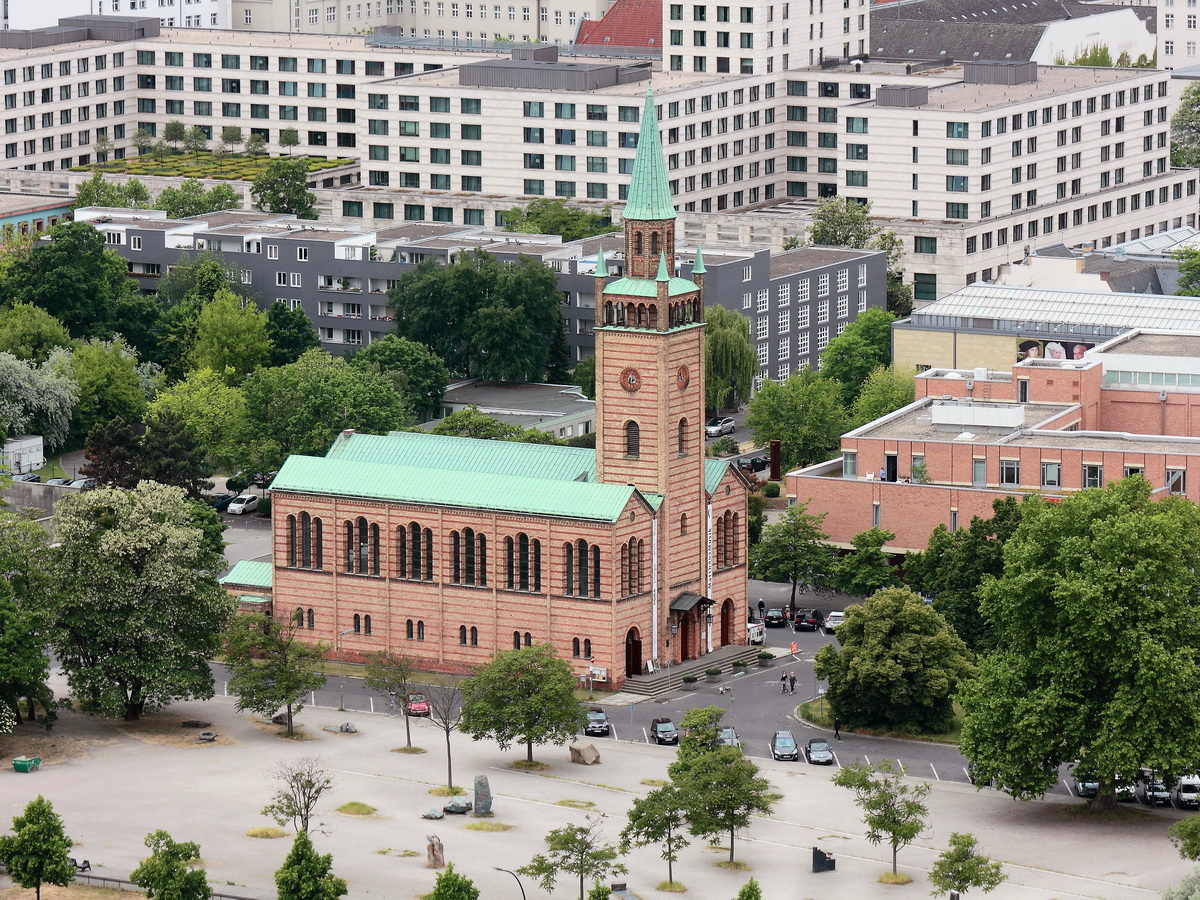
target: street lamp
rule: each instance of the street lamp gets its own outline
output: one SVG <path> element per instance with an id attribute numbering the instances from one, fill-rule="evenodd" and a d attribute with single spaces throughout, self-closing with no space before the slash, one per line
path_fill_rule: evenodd
<path id="1" fill-rule="evenodd" d="M 710 607 L 706 614 L 707 634 L 708 652 L 713 652 L 713 645 L 712 628 L 714 621 L 714 615 Z"/>
<path id="2" fill-rule="evenodd" d="M 667 658 L 666 665 L 668 677 L 668 693 L 672 688 L 672 682 L 670 669 L 671 667 L 671 637 L 677 634 L 679 624 L 675 621 L 670 621 L 668 625 L 669 635 L 666 640 L 667 654 Z"/>
<path id="3" fill-rule="evenodd" d="M 336 645 L 335 649 L 338 661 L 343 667 L 340 677 L 340 694 L 339 709 L 344 711 L 344 687 L 345 683 L 344 666 L 344 661 L 340 647 L 340 640 L 342 636 L 354 632 L 355 628 L 351 628 L 337 634 L 335 643 Z"/>
<path id="4" fill-rule="evenodd" d="M 493 867 L 493 869 L 497 871 L 506 872 L 514 877 L 517 882 L 520 889 L 521 890 L 522 900 L 526 900 L 526 897 L 524 889 L 520 879 L 515 872 L 498 867 Z"/>

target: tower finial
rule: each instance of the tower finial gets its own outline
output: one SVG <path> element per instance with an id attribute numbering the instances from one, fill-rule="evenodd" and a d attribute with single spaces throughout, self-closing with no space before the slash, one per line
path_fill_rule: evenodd
<path id="1" fill-rule="evenodd" d="M 603 248 L 599 249 L 597 265 L 594 275 L 597 278 L 607 278 L 609 275 Z"/>
<path id="2" fill-rule="evenodd" d="M 656 280 L 660 282 L 669 281 L 670 277 L 668 271 L 665 253 L 660 253 L 657 275 L 656 276 Z"/>
<path id="3" fill-rule="evenodd" d="M 704 265 L 701 245 L 697 244 L 695 260 L 692 267 L 691 273 L 693 276 L 706 274 L 706 269 Z"/>
<path id="4" fill-rule="evenodd" d="M 677 217 L 671 196 L 660 139 L 653 90 L 648 87 L 644 106 L 637 149 L 635 154 L 632 177 L 623 218 L 627 220 L 644 221 L 672 220 Z"/>

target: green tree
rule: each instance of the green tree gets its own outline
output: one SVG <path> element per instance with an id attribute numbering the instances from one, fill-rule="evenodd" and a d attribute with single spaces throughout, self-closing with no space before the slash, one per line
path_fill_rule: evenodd
<path id="1" fill-rule="evenodd" d="M 226 184 L 218 184 L 207 190 L 200 178 L 187 178 L 177 187 L 165 187 L 155 198 L 155 206 L 165 211 L 170 219 L 180 218 L 233 208 L 241 208 L 240 199 L 235 191 Z"/>
<path id="2" fill-rule="evenodd" d="M 833 783 L 851 790 L 855 796 L 855 803 L 863 810 L 864 822 L 868 829 L 867 840 L 877 846 L 886 839 L 892 849 L 892 873 L 897 874 L 897 852 L 918 837 L 924 830 L 928 809 L 924 801 L 931 789 L 929 784 L 904 784 L 902 770 L 894 769 L 890 760 L 885 759 L 873 768 L 857 761 L 848 764 L 833 777 Z"/>
<path id="3" fill-rule="evenodd" d="M 881 589 L 897 585 L 898 581 L 891 563 L 881 547 L 895 538 L 895 533 L 873 527 L 853 536 L 851 540 L 853 551 L 841 557 L 833 564 L 833 586 L 844 593 L 860 596 L 868 596 Z"/>
<path id="4" fill-rule="evenodd" d="M 317 853 L 307 832 L 302 831 L 297 834 L 292 848 L 282 866 L 275 874 L 278 900 L 336 900 L 347 893 L 348 887 L 344 880 L 331 874 L 332 860 L 331 854 L 322 855 Z"/>
<path id="5" fill-rule="evenodd" d="M 902 283 L 900 264 L 904 255 L 903 243 L 895 233 L 887 231 L 874 224 L 871 215 L 871 204 L 840 197 L 819 200 L 807 236 L 811 244 L 849 247 L 855 249 L 878 250 L 887 254 L 887 305 L 890 312 L 903 316 L 911 311 L 911 289 Z"/>
<path id="6" fill-rule="evenodd" d="M 87 460 L 80 470 L 81 475 L 96 479 L 99 484 L 128 490 L 134 488 L 140 479 L 144 461 L 144 454 L 141 438 L 142 428 L 130 423 L 120 416 L 106 422 L 97 422 L 89 431 L 83 446 Z"/>
<path id="7" fill-rule="evenodd" d="M 1200 900 L 1200 868 L 1186 875 L 1181 881 L 1164 891 L 1162 895 L 1162 900 Z"/>
<path id="8" fill-rule="evenodd" d="M 282 827 L 290 821 L 298 833 L 307 832 L 318 801 L 337 783 L 318 756 L 281 761 L 269 774 L 279 785 L 267 806 L 263 807 L 262 814 L 273 819 Z"/>
<path id="9" fill-rule="evenodd" d="M 287 150 L 290 157 L 294 148 L 299 145 L 300 141 L 298 130 L 294 127 L 285 127 L 280 130 L 278 141 L 280 147 Z"/>
<path id="10" fill-rule="evenodd" d="M 267 154 L 267 140 L 260 134 L 251 133 L 247 138 L 245 144 L 245 154 L 251 157 L 257 157 Z"/>
<path id="11" fill-rule="evenodd" d="M 435 413 L 440 409 L 441 401 L 449 381 L 449 373 L 444 363 L 426 346 L 394 334 L 390 334 L 366 346 L 351 358 L 351 365 L 363 367 L 389 377 L 399 392 L 408 396 L 416 412 Z"/>
<path id="12" fill-rule="evenodd" d="M 272 717 L 282 706 L 286 713 L 287 735 L 294 734 L 293 719 L 303 708 L 305 695 L 324 684 L 324 676 L 315 669 L 330 648 L 327 643 L 310 644 L 298 639 L 300 609 L 295 618 L 277 619 L 260 614 L 239 615 L 225 634 L 224 654 L 230 670 L 229 689 L 237 698 L 235 706 L 238 711 L 249 711 Z"/>
<path id="13" fill-rule="evenodd" d="M 456 681 L 446 684 L 432 684 L 425 687 L 426 698 L 429 705 L 431 722 L 443 732 L 445 744 L 447 767 L 447 788 L 452 791 L 455 787 L 453 781 L 451 736 L 460 726 L 464 713 L 462 687 Z"/>
<path id="14" fill-rule="evenodd" d="M 93 207 L 134 208 L 144 206 L 148 198 L 148 192 L 138 179 L 130 178 L 123 183 L 107 180 L 102 172 L 95 172 L 90 179 L 79 186 L 73 203 L 76 208 Z"/>
<path id="15" fill-rule="evenodd" d="M 668 883 L 674 884 L 673 865 L 681 851 L 688 845 L 686 807 L 677 787 L 669 783 L 642 797 L 635 799 L 628 813 L 628 821 L 621 834 L 621 848 L 626 854 L 631 847 L 657 845 L 661 847 L 661 855 L 668 865 Z"/>
<path id="16" fill-rule="evenodd" d="M 210 900 L 213 894 L 204 869 L 193 867 L 200 858 L 199 844 L 192 842 L 176 843 L 165 830 L 158 830 L 147 835 L 144 843 L 151 851 L 151 855 L 142 861 L 131 873 L 130 880 L 144 889 L 146 897 L 164 900 Z"/>
<path id="17" fill-rule="evenodd" d="M 253 287 L 242 283 L 240 268 L 229 262 L 223 254 L 217 251 L 205 250 L 190 254 L 181 254 L 178 260 L 157 283 L 157 299 L 164 306 L 168 308 L 191 302 L 197 314 L 200 308 L 212 300 L 221 289 L 228 289 L 244 300 L 258 300 L 259 294 Z"/>
<path id="18" fill-rule="evenodd" d="M 482 413 L 474 404 L 465 409 L 454 412 L 447 416 L 432 429 L 433 434 L 466 437 L 489 440 L 515 440 L 522 430 L 519 426 L 504 422 Z"/>
<path id="19" fill-rule="evenodd" d="M 0 862 L 4 863 L 12 880 L 21 887 L 35 889 L 35 898 L 39 899 L 42 884 L 65 886 L 75 877 L 75 868 L 68 855 L 74 842 L 65 834 L 61 818 L 55 813 L 50 802 L 40 795 L 27 804 L 23 814 L 13 817 L 12 834 L 0 836 Z"/>
<path id="20" fill-rule="evenodd" d="M 835 455 L 840 447 L 840 438 L 847 426 L 847 416 L 840 402 L 838 385 L 805 367 L 785 382 L 764 381 L 747 409 L 746 424 L 752 431 L 756 446 L 767 446 L 772 439 L 780 439 L 783 468 L 788 469 L 823 461 Z"/>
<path id="21" fill-rule="evenodd" d="M 136 721 L 147 705 L 158 706 L 182 699 L 209 699 L 213 694 L 213 678 L 207 663 L 219 649 L 219 636 L 236 608 L 234 599 L 217 584 L 216 577 L 227 565 L 202 537 L 181 489 L 144 481 L 131 491 L 104 488 L 71 494 L 58 502 L 54 518 L 57 584 L 53 606 L 57 627 L 50 643 L 67 676 L 70 688 L 87 709 Z"/>
<path id="22" fill-rule="evenodd" d="M 39 698 L 49 701 L 50 693 L 46 685 L 49 674 L 49 661 L 43 648 L 52 623 L 45 608 L 54 584 L 49 576 L 51 555 L 48 534 L 43 527 L 7 510 L 0 510 L 0 570 L 6 574 L 0 581 L 0 717 L 20 721 L 20 700 Z"/>
<path id="23" fill-rule="evenodd" d="M 232 148 L 236 152 L 238 145 L 242 144 L 245 140 L 243 130 L 240 126 L 232 125 L 227 125 L 222 127 L 221 134 L 221 140 Z"/>
<path id="24" fill-rule="evenodd" d="M 759 767 L 745 757 L 740 748 L 721 746 L 688 760 L 677 760 L 668 769 L 683 804 L 690 832 L 697 837 L 714 838 L 727 835 L 729 839 L 729 861 L 734 862 L 736 832 L 750 826 L 753 815 L 768 815 L 774 803 L 769 795 L 771 784 L 759 774 Z"/>
<path id="25" fill-rule="evenodd" d="M 453 374 L 503 381 L 538 382 L 547 372 L 556 335 L 563 331 L 561 296 L 553 269 L 526 255 L 513 262 L 501 262 L 492 255 L 479 250 L 458 255 L 445 267 L 430 259 L 400 276 L 388 294 L 395 312 L 397 334 L 430 348 Z"/>
<path id="26" fill-rule="evenodd" d="M 190 153 L 197 156 L 207 148 L 208 144 L 208 137 L 204 131 L 198 126 L 194 126 L 186 132 L 183 141 L 185 150 Z"/>
<path id="27" fill-rule="evenodd" d="M 827 542 L 829 536 L 821 530 L 826 514 L 812 515 L 807 512 L 807 504 L 799 502 L 787 509 L 777 522 L 766 527 L 758 543 L 752 546 L 750 553 L 750 577 L 779 582 L 791 582 L 789 610 L 795 611 L 798 585 L 823 585 L 832 568 L 833 554 Z"/>
<path id="28" fill-rule="evenodd" d="M 594 355 L 577 363 L 571 374 L 570 382 L 580 387 L 587 398 L 595 400 L 596 390 L 596 359 Z"/>
<path id="29" fill-rule="evenodd" d="M 684 767 L 693 760 L 721 746 L 720 739 L 720 723 L 725 710 L 718 706 L 705 706 L 691 709 L 684 713 L 680 726 L 683 734 L 678 749 L 676 759 Z"/>
<path id="30" fill-rule="evenodd" d="M 256 208 L 276 213 L 290 213 L 301 219 L 317 219 L 314 207 L 316 197 L 308 188 L 308 168 L 306 159 L 276 159 L 269 162 L 252 184 L 251 192 Z"/>
<path id="31" fill-rule="evenodd" d="M 348 428 L 379 434 L 405 427 L 412 421 L 406 402 L 386 377 L 350 365 L 343 359 L 335 359 L 322 350 L 307 351 L 296 363 L 281 367 L 258 369 L 244 383 L 247 421 L 256 423 L 252 437 L 247 437 L 240 451 L 242 457 L 250 457 L 257 467 L 276 468 L 291 454 L 324 455 L 338 434 Z"/>
<path id="32" fill-rule="evenodd" d="M 857 428 L 912 403 L 915 398 L 915 369 L 898 370 L 890 366 L 879 366 L 870 372 L 854 400 L 850 425 Z"/>
<path id="33" fill-rule="evenodd" d="M 150 149 L 154 142 L 153 135 L 147 130 L 143 128 L 138 128 L 134 133 L 131 139 L 131 142 L 140 155 L 144 154 Z"/>
<path id="34" fill-rule="evenodd" d="M 754 376 L 758 370 L 757 357 L 750 342 L 749 319 L 720 305 L 705 307 L 705 320 L 707 324 L 705 349 L 706 357 L 705 405 L 707 409 L 719 410 L 738 407 L 749 398 Z"/>
<path id="35" fill-rule="evenodd" d="M 841 388 L 842 402 L 848 408 L 853 406 L 867 379 L 876 368 L 889 365 L 891 361 L 891 338 L 890 325 L 897 317 L 881 309 L 873 308 L 862 313 L 831 341 L 821 356 L 821 374 L 838 382 Z"/>
<path id="36" fill-rule="evenodd" d="M 1200 250 L 1188 249 L 1180 249 L 1173 254 L 1173 258 L 1178 260 L 1179 281 L 1176 290 L 1177 294 L 1183 296 L 1200 296 Z M 1185 92 L 1189 91 L 1200 84 L 1192 84 Z"/>
<path id="37" fill-rule="evenodd" d="M 949 839 L 949 848 L 939 856 L 929 874 L 929 880 L 935 888 L 934 896 L 955 891 L 963 895 L 972 888 L 980 888 L 983 893 L 989 893 L 1005 881 L 1001 865 L 976 852 L 978 842 L 972 834 L 952 832 Z"/>
<path id="38" fill-rule="evenodd" d="M 233 292 L 221 287 L 214 297 L 201 311 L 197 322 L 196 341 L 192 350 L 192 364 L 194 369 L 209 369 L 224 376 L 227 382 L 233 386 L 240 385 L 251 372 L 267 363 L 271 351 L 266 315 L 253 306 L 243 304 Z"/>
<path id="39" fill-rule="evenodd" d="M 590 817 L 588 826 L 569 825 L 551 830 L 545 838 L 547 852 L 534 856 L 530 863 L 518 869 L 519 873 L 535 879 L 544 890 L 552 892 L 560 873 L 579 877 L 579 899 L 584 900 L 586 879 L 600 880 L 609 876 L 626 872 L 628 868 L 615 861 L 621 856 L 618 847 L 600 842 L 600 817 Z"/>
<path id="40" fill-rule="evenodd" d="M 0 352 L 7 352 L 21 360 L 38 364 L 44 363 L 54 348 L 69 346 L 70 336 L 65 327 L 54 317 L 33 303 L 18 303 L 0 313 Z"/>
<path id="41" fill-rule="evenodd" d="M 114 144 L 111 138 L 106 134 L 98 134 L 93 141 L 93 148 L 96 154 L 97 162 L 106 162 L 108 157 L 114 150 Z"/>
<path id="42" fill-rule="evenodd" d="M 502 214 L 506 222 L 504 231 L 560 235 L 565 243 L 605 233 L 618 231 L 619 227 L 612 224 L 607 206 L 603 214 L 597 214 L 569 206 L 565 200 L 544 198 L 531 201 L 524 205 L 505 210 Z"/>
<path id="43" fill-rule="evenodd" d="M 552 743 L 560 746 L 571 740 L 583 725 L 585 717 L 583 707 L 574 697 L 575 676 L 567 662 L 559 657 L 549 644 L 538 645 L 497 653 L 493 660 L 477 670 L 463 685 L 463 730 L 476 740 L 490 738 L 498 743 L 501 750 L 506 750 L 514 743 L 526 744 L 527 760 L 533 761 L 533 744 Z"/>
<path id="44" fill-rule="evenodd" d="M 274 366 L 288 365 L 295 362 L 307 351 L 319 348 L 320 345 L 312 322 L 302 308 L 289 309 L 283 302 L 277 300 L 267 309 L 267 336 L 270 341 L 269 365 Z M 375 346 L 380 341 L 373 341 L 367 349 Z"/>
<path id="45" fill-rule="evenodd" d="M 1017 798 L 1037 797 L 1058 780 L 1059 765 L 1076 759 L 1078 776 L 1100 781 L 1096 806 L 1114 806 L 1113 777 L 1133 780 L 1142 766 L 1161 772 L 1189 772 L 1199 750 L 1193 699 L 1200 688 L 1200 671 L 1195 664 L 1195 648 L 1200 646 L 1200 622 L 1194 615 L 1200 584 L 1200 510 L 1187 499 L 1170 497 L 1154 502 L 1148 482 L 1137 476 L 1077 494 L 1057 504 L 1031 497 L 1022 504 L 1020 524 L 1004 546 L 1004 575 L 985 580 L 980 589 L 981 611 L 996 629 L 996 648 L 981 659 L 979 676 L 963 686 L 959 699 L 965 711 L 960 747 L 982 779 L 994 779 Z M 1115 642 L 1100 636 L 1117 627 L 1137 640 Z"/>
<path id="46" fill-rule="evenodd" d="M 1190 817 L 1174 823 L 1168 828 L 1168 836 L 1179 851 L 1180 855 L 1184 858 L 1193 860 L 1200 859 L 1200 820 Z"/>
<path id="47" fill-rule="evenodd" d="M 78 447 L 96 423 L 122 417 L 129 421 L 141 421 L 146 400 L 137 369 L 137 359 L 132 350 L 119 338 L 111 341 L 92 339 L 75 344 L 68 358 L 55 353 L 47 364 L 78 385 L 78 398 L 70 423 L 70 438 Z"/>
<path id="48" fill-rule="evenodd" d="M 68 363 L 65 350 L 55 350 L 53 358 L 41 365 L 25 362 L 6 352 L 0 352 L 0 383 L 4 388 L 0 393 L 0 431 L 10 435 L 30 433 L 42 435 L 48 448 L 57 448 L 64 444 L 68 437 L 73 412 L 79 396 L 79 386 Z"/>
<path id="49" fill-rule="evenodd" d="M 201 446 L 183 417 L 170 411 L 162 411 L 147 420 L 145 433 L 142 440 L 143 452 L 142 477 L 161 483 L 182 488 L 190 499 L 200 499 L 203 493 L 211 489 L 214 483 L 208 480 L 213 471 L 206 461 L 205 448 Z"/>
<path id="50" fill-rule="evenodd" d="M 195 445 L 205 453 L 208 464 L 213 468 L 229 468 L 232 464 L 238 443 L 246 427 L 245 398 L 240 389 L 228 386 L 220 376 L 208 369 L 191 372 L 181 381 L 159 392 L 147 411 L 147 422 L 168 415 L 176 416 L 182 420 L 195 441 Z"/>
<path id="51" fill-rule="evenodd" d="M 417 670 L 415 661 L 403 654 L 386 651 L 378 651 L 368 655 L 363 685 L 388 697 L 393 705 L 398 705 L 404 718 L 406 733 L 406 746 L 412 747 L 410 718 L 408 714 L 407 696 L 413 686 L 413 677 Z"/>
<path id="52" fill-rule="evenodd" d="M 186 125 L 180 120 L 172 120 L 165 123 L 163 131 L 163 139 L 172 146 L 172 148 L 177 150 L 180 143 L 185 140 L 187 129 Z"/>
<path id="53" fill-rule="evenodd" d="M 761 889 L 758 883 L 755 879 L 751 878 L 739 891 L 736 900 L 762 900 L 762 894 Z"/>
<path id="54" fill-rule="evenodd" d="M 887 588 L 876 593 L 863 604 L 847 606 L 845 620 L 836 631 L 837 644 L 826 644 L 815 654 L 814 671 L 817 677 L 828 680 L 827 699 L 847 727 L 875 727 L 916 732 L 947 732 L 955 719 L 952 703 L 958 685 L 974 674 L 970 651 L 941 615 L 906 588 Z"/>
<path id="55" fill-rule="evenodd" d="M 480 896 L 480 891 L 469 878 L 455 871 L 452 863 L 448 863 L 446 870 L 438 873 L 432 892 L 426 895 L 427 900 L 477 900 Z"/>

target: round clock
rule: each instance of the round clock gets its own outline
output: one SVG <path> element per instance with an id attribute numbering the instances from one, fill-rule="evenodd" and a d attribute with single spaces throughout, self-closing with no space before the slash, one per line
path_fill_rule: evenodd
<path id="1" fill-rule="evenodd" d="M 637 369 L 630 367 L 623 369 L 620 375 L 621 384 L 624 389 L 630 392 L 635 392 L 641 387 L 642 379 L 640 374 Z"/>
<path id="2" fill-rule="evenodd" d="M 677 380 L 678 386 L 682 389 L 687 387 L 690 382 L 690 372 L 687 366 L 680 366 L 677 371 Z"/>

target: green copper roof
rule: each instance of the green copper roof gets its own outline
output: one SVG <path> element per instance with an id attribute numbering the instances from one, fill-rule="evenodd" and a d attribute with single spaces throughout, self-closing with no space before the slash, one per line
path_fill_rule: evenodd
<path id="1" fill-rule="evenodd" d="M 652 89 L 648 89 L 642 119 L 638 145 L 634 160 L 633 173 L 623 217 L 627 220 L 664 220 L 677 218 L 671 197 L 660 140 Z"/>
<path id="2" fill-rule="evenodd" d="M 725 461 L 716 459 L 707 459 L 705 462 L 705 490 L 710 495 L 714 494 L 718 487 L 720 482 L 729 468 L 729 463 Z"/>
<path id="3" fill-rule="evenodd" d="M 626 296 L 653 298 L 657 296 L 657 288 L 658 282 L 650 280 L 633 278 L 622 278 L 607 285 L 604 292 L 606 298 L 614 297 L 619 295 Z M 669 277 L 667 295 L 673 297 L 696 292 L 698 289 L 696 284 L 689 280 L 677 277 Z"/>
<path id="4" fill-rule="evenodd" d="M 669 281 L 665 253 L 660 252 L 660 256 L 656 278 L 656 282 Z"/>
<path id="5" fill-rule="evenodd" d="M 598 254 L 597 266 L 595 272 L 595 277 L 600 278 L 607 278 L 609 275 L 603 249 L 601 249 Z"/>
<path id="6" fill-rule="evenodd" d="M 701 246 L 697 245 L 695 260 L 691 272 L 691 276 L 706 274 L 706 269 L 704 265 Z"/>
<path id="7" fill-rule="evenodd" d="M 272 492 L 294 492 L 388 500 L 418 504 L 614 522 L 638 491 L 630 486 L 513 475 L 500 478 L 488 471 L 470 471 L 459 469 L 450 474 L 442 469 L 324 457 L 294 456 L 288 458 L 271 485 Z M 509 442 L 479 440 L 479 444 L 501 446 Z"/>
<path id="8" fill-rule="evenodd" d="M 218 580 L 220 584 L 228 584 L 269 589 L 273 587 L 273 575 L 274 567 L 271 562 L 244 560 L 237 562 L 229 572 Z"/>

